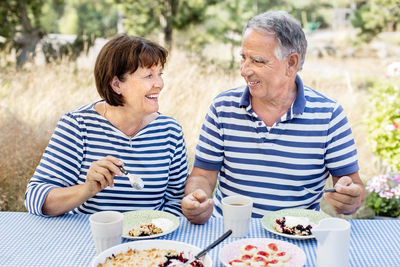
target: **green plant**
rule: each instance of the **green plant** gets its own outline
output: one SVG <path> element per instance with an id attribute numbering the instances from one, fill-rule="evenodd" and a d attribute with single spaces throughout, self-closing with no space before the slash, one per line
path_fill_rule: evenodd
<path id="1" fill-rule="evenodd" d="M 368 192 L 367 205 L 374 210 L 376 215 L 394 217 L 400 217 L 400 174 L 387 174 L 385 175 L 378 175 L 369 180 L 366 188 Z"/>
<path id="2" fill-rule="evenodd" d="M 398 20 L 400 13 L 399 0 L 371 0 L 367 1 L 359 1 L 361 6 L 354 12 L 351 22 L 355 28 L 359 28 L 358 36 L 360 39 L 360 41 L 367 42 L 371 42 L 377 35 L 383 31 L 394 31 L 399 24 L 399 20 Z"/>
<path id="3" fill-rule="evenodd" d="M 400 131 L 399 127 L 400 123 L 400 80 L 393 78 L 385 80 L 373 82 L 370 91 L 369 99 L 370 105 L 370 109 L 368 109 L 366 122 L 368 134 L 367 138 L 371 147 L 372 151 L 378 155 L 385 165 L 388 165 L 394 171 L 400 171 L 400 141 Z"/>

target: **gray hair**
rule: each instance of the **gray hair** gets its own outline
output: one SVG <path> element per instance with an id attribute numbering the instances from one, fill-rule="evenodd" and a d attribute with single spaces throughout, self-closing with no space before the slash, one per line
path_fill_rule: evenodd
<path id="1" fill-rule="evenodd" d="M 304 63 L 307 46 L 307 41 L 306 39 L 300 23 L 291 15 L 284 11 L 269 11 L 258 15 L 249 20 L 243 31 L 243 35 L 248 28 L 250 28 L 262 32 L 275 35 L 277 39 L 278 45 L 274 52 L 275 56 L 280 60 L 284 59 L 294 52 L 298 53 L 300 57 L 300 63 L 299 61 L 298 71 L 302 69 Z"/>

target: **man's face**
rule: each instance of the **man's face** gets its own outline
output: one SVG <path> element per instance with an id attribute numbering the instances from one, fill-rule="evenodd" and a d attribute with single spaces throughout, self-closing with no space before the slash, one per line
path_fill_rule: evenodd
<path id="1" fill-rule="evenodd" d="M 289 84 L 289 78 L 287 74 L 288 65 L 286 59 L 279 61 L 274 52 L 277 45 L 277 41 L 275 35 L 259 32 L 250 28 L 245 31 L 242 42 L 241 61 L 241 75 L 245 80 L 249 88 L 252 98 L 269 101 L 278 98 L 282 93 L 286 92 L 287 85 Z"/>

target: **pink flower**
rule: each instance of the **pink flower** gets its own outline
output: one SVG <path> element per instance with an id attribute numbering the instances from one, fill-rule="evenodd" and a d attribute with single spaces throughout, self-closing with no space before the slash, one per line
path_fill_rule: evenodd
<path id="1" fill-rule="evenodd" d="M 383 198 L 390 199 L 394 196 L 394 193 L 390 190 L 388 191 L 383 191 L 379 193 L 379 196 Z"/>
<path id="2" fill-rule="evenodd" d="M 387 76 L 391 77 L 400 76 L 400 62 L 394 62 L 388 66 L 387 69 Z"/>
<path id="3" fill-rule="evenodd" d="M 388 124 L 384 126 L 384 128 L 386 131 L 390 131 L 391 132 L 397 129 L 395 127 L 393 124 Z"/>
<path id="4" fill-rule="evenodd" d="M 372 193 L 372 192 L 376 193 L 382 198 L 390 199 L 395 198 L 400 198 L 400 174 L 393 174 L 391 175 L 379 175 L 375 176 L 370 180 L 367 183 L 366 189 L 370 192 Z"/>
<path id="5" fill-rule="evenodd" d="M 396 199 L 399 199 L 400 197 L 400 185 L 396 187 L 396 189 L 395 187 L 393 191 Z"/>

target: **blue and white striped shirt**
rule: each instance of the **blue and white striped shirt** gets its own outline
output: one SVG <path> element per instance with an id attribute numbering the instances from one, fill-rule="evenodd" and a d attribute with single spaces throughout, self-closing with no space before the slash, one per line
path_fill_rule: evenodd
<path id="1" fill-rule="evenodd" d="M 89 168 L 92 162 L 99 160 L 109 155 L 116 157 L 124 162 L 126 170 L 141 177 L 145 186 L 143 190 L 138 191 L 131 187 L 127 177 L 114 176 L 114 188 L 107 187 L 103 190 L 70 212 L 73 213 L 92 213 L 105 210 L 114 210 L 122 212 L 142 209 L 165 210 L 181 217 L 181 200 L 184 195 L 184 188 L 188 172 L 186 149 L 181 126 L 174 119 L 161 114 L 133 137 L 128 137 L 111 124 L 94 109 L 95 102 L 72 112 L 67 113 L 60 119 L 50 141 L 34 174 L 28 184 L 25 196 L 25 204 L 29 212 L 43 216 L 42 207 L 45 199 L 50 190 L 56 187 L 66 187 L 84 183 Z"/>
<path id="2" fill-rule="evenodd" d="M 348 121 L 341 106 L 333 100 L 308 87 L 304 87 L 301 79 L 297 75 L 296 80 L 298 91 L 296 98 L 291 107 L 272 127 L 268 127 L 256 114 L 252 109 L 248 87 L 241 87 L 224 92 L 215 98 L 208 111 L 200 135 L 197 147 L 194 166 L 210 170 L 219 170 L 218 185 L 214 199 L 215 204 L 214 215 L 219 216 L 223 213 L 220 206 L 221 198 L 235 194 L 250 196 L 253 200 L 253 217 L 261 217 L 268 212 L 286 208 L 320 209 L 321 194 L 311 194 L 304 191 L 303 186 L 316 190 L 322 190 L 330 173 L 334 176 L 342 176 L 358 171 L 357 154 L 353 137 Z"/>

